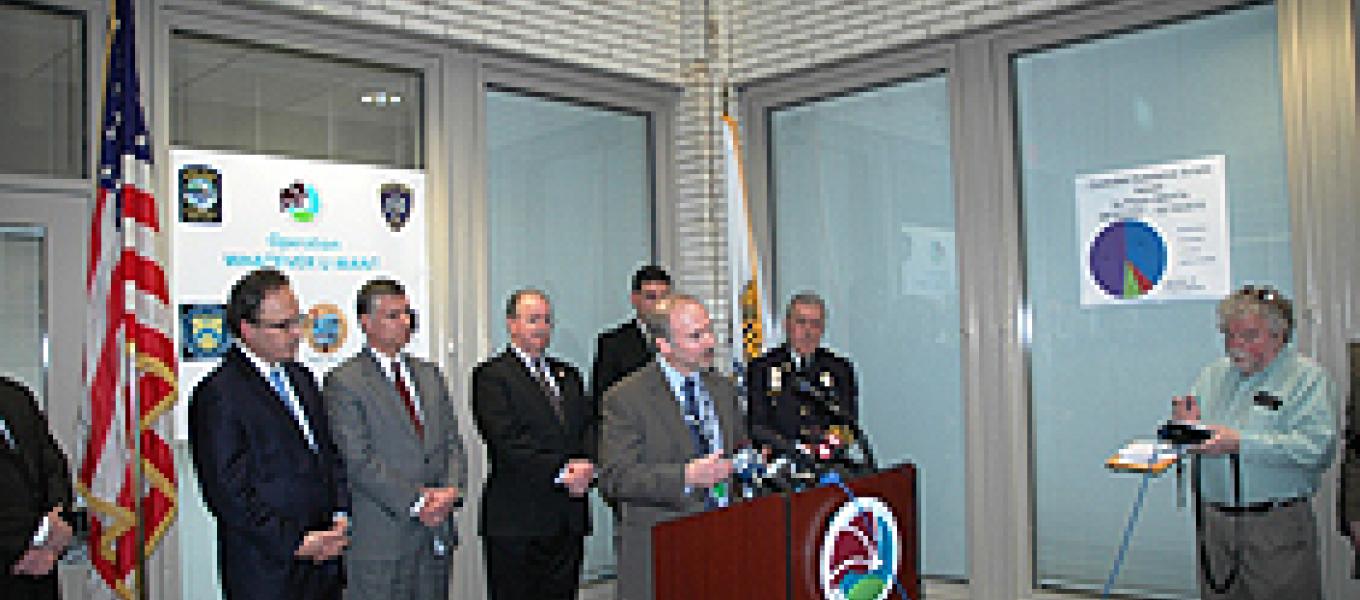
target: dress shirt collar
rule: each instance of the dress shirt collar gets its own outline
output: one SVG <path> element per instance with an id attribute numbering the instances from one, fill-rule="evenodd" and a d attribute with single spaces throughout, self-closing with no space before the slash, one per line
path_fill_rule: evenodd
<path id="1" fill-rule="evenodd" d="M 1232 371 L 1238 376 L 1240 381 L 1247 382 L 1255 382 L 1268 381 L 1286 365 L 1296 364 L 1297 360 L 1297 351 L 1292 344 L 1287 344 L 1282 348 L 1274 359 L 1258 372 L 1250 375 L 1245 375 L 1235 369 Z"/>
<path id="2" fill-rule="evenodd" d="M 509 345 L 509 347 L 531 373 L 538 373 L 536 364 L 540 359 L 544 365 L 547 365 L 546 353 L 542 354 L 536 360 L 527 353 L 512 343 Z"/>
<path id="3" fill-rule="evenodd" d="M 687 379 L 693 379 L 698 387 L 697 389 L 702 389 L 702 382 L 698 372 L 692 373 L 688 376 L 682 374 L 667 362 L 664 357 L 657 355 L 657 361 L 675 398 L 683 400 L 683 388 L 684 384 Z"/>
<path id="4" fill-rule="evenodd" d="M 283 363 L 269 363 L 249 349 L 246 344 L 237 341 L 236 345 L 249 360 L 259 373 L 268 381 L 274 368 L 283 368 Z M 285 380 L 287 375 L 285 371 Z"/>
<path id="5" fill-rule="evenodd" d="M 812 352 L 805 355 L 800 353 L 791 344 L 787 344 L 787 348 L 794 366 L 796 370 L 802 370 L 810 367 L 818 349 L 814 349 Z"/>
<path id="6" fill-rule="evenodd" d="M 392 369 L 394 361 L 399 361 L 403 371 L 403 376 L 408 379 L 405 359 L 399 352 L 396 356 L 390 357 L 385 355 L 370 346 L 366 346 L 365 349 L 375 360 L 386 377 L 390 380 L 394 380 Z"/>

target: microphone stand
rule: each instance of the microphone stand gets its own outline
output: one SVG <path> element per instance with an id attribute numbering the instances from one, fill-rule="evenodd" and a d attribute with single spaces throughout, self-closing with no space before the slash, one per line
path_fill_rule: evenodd
<path id="1" fill-rule="evenodd" d="M 797 389 L 818 400 L 814 405 L 827 417 L 841 425 L 848 427 L 863 458 L 855 466 L 865 469 L 865 473 L 872 473 L 877 471 L 876 461 L 866 435 L 860 426 L 858 420 L 846 412 L 837 400 L 837 396 L 834 390 L 829 390 L 814 381 L 809 381 L 801 375 L 796 375 Z"/>

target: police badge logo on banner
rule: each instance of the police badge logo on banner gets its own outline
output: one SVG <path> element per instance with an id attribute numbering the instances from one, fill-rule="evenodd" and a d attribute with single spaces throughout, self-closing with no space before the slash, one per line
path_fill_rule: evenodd
<path id="1" fill-rule="evenodd" d="M 305 337 L 310 347 L 317 353 L 326 354 L 334 353 L 342 347 L 347 337 L 348 323 L 340 308 L 334 304 L 325 303 L 316 305 L 308 311 L 305 332 Z"/>
<path id="2" fill-rule="evenodd" d="M 179 304 L 180 325 L 180 354 L 183 361 L 209 361 L 223 357 L 232 342 L 226 324 L 225 304 Z"/>
<path id="3" fill-rule="evenodd" d="M 382 213 L 391 231 L 398 232 L 408 223 L 412 212 L 413 197 L 411 188 L 403 184 L 397 183 L 388 183 L 380 186 L 379 201 Z"/>
<path id="4" fill-rule="evenodd" d="M 181 223 L 222 224 L 222 180 L 219 171 L 207 165 L 186 165 L 179 170 L 178 176 L 179 219 Z"/>

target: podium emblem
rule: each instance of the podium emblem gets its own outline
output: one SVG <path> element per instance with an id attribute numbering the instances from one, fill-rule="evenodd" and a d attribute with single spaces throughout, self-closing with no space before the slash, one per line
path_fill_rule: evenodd
<path id="1" fill-rule="evenodd" d="M 889 506 L 880 498 L 862 497 L 845 503 L 836 510 L 825 529 L 820 548 L 819 575 L 823 596 L 829 600 L 885 600 L 891 593 L 896 580 L 902 545 L 897 521 Z"/>

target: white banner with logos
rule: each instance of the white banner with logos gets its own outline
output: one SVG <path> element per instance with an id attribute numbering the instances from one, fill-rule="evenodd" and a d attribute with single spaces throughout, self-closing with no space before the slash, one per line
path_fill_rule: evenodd
<path id="1" fill-rule="evenodd" d="M 187 436 L 187 400 L 197 382 L 214 367 L 230 343 L 223 311 L 231 285 L 246 272 L 263 267 L 275 267 L 288 275 L 306 318 L 298 359 L 310 367 L 320 383 L 326 371 L 364 347 L 354 308 L 357 289 L 372 278 L 390 277 L 404 284 L 412 305 L 423 318 L 429 308 L 426 211 L 423 171 L 192 149 L 171 150 L 173 200 L 171 297 L 176 309 L 175 337 L 180 359 L 179 381 L 181 402 L 176 405 L 176 434 L 181 440 Z M 429 358 L 430 335 L 419 327 L 408 351 Z"/>

